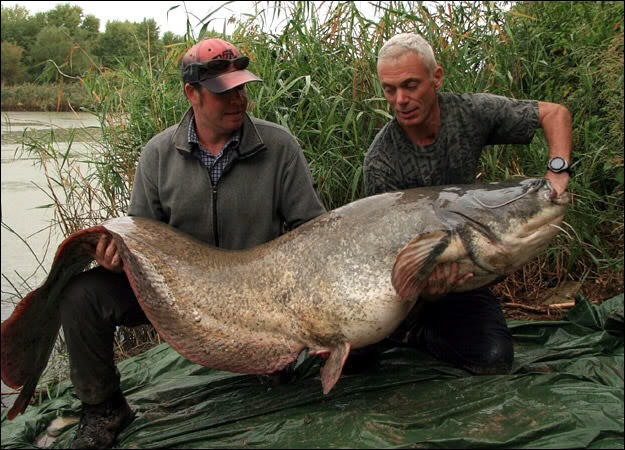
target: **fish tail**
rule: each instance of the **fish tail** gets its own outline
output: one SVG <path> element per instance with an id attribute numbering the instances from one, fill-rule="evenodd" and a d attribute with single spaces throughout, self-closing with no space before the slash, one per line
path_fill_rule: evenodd
<path id="1" fill-rule="evenodd" d="M 60 328 L 60 320 L 59 301 L 61 292 L 70 279 L 85 268 L 93 259 L 95 245 L 103 229 L 97 227 L 72 234 L 60 245 L 50 272 L 44 283 L 38 288 L 26 295 L 18 304 L 9 318 L 2 323 L 0 331 L 1 343 L 0 351 L 1 365 L 1 378 L 6 385 L 16 389 L 23 386 L 17 400 L 7 415 L 10 420 L 25 410 L 28 405 L 51 354 Z"/>
<path id="2" fill-rule="evenodd" d="M 327 395 L 337 382 L 341 375 L 344 364 L 348 356 L 351 347 L 348 342 L 341 342 L 338 346 L 332 348 L 328 358 L 321 370 L 321 378 L 324 395 Z"/>
<path id="3" fill-rule="evenodd" d="M 9 410 L 7 414 L 7 419 L 12 420 L 19 414 L 23 413 L 26 409 L 29 404 L 31 399 L 35 392 L 38 381 L 38 377 L 36 378 L 31 378 L 22 388 L 18 396 L 13 405 Z"/>

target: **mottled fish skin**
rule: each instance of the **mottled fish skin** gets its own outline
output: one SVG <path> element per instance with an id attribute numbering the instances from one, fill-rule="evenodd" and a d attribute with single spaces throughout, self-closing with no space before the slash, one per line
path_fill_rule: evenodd
<path id="1" fill-rule="evenodd" d="M 2 379 L 12 388 L 24 387 L 8 418 L 24 411 L 46 364 L 59 327 L 57 296 L 68 279 L 92 261 L 96 242 L 105 233 L 116 241 L 126 273 L 143 310 L 163 338 L 181 354 L 194 362 L 217 369 L 245 373 L 271 373 L 284 367 L 306 349 L 313 354 L 330 354 L 321 374 L 324 394 L 336 384 L 349 350 L 375 343 L 389 335 L 409 313 L 434 266 L 443 262 L 458 262 L 461 274 L 471 272 L 476 275 L 460 289 L 465 290 L 484 285 L 521 267 L 549 244 L 565 212 L 568 195 L 556 196 L 547 180 L 533 179 L 504 183 L 414 189 L 364 198 L 329 212 L 272 241 L 249 250 L 226 250 L 213 248 L 163 223 L 136 217 L 117 218 L 70 236 L 60 246 L 49 276 L 41 287 L 27 295 L 2 327 Z"/>

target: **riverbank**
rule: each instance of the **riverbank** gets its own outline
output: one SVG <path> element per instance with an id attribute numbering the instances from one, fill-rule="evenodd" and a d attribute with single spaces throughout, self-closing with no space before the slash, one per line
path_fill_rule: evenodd
<path id="1" fill-rule="evenodd" d="M 65 82 L 61 84 L 38 84 L 28 83 L 12 86 L 2 85 L 1 94 L 1 107 L 2 111 L 39 111 L 43 112 L 52 111 L 64 112 L 71 111 L 79 111 L 87 107 L 92 103 L 89 94 L 82 84 L 78 82 Z"/>
<path id="2" fill-rule="evenodd" d="M 33 129 L 29 129 L 28 137 L 31 139 L 36 140 L 44 139 L 49 137 L 51 130 L 54 132 L 55 142 L 67 142 L 71 139 L 76 142 L 93 141 L 98 141 L 102 135 L 100 128 L 92 128 L 65 129 L 63 128 Z M 1 139 L 2 144 L 22 144 L 24 137 L 24 133 L 22 129 L 21 131 L 3 131 Z"/>

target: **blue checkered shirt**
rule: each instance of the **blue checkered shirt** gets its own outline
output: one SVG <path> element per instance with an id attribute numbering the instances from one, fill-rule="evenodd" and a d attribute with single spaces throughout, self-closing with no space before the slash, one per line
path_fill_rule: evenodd
<path id="1" fill-rule="evenodd" d="M 230 137 L 219 154 L 216 156 L 206 150 L 201 144 L 196 131 L 195 119 L 193 117 L 189 126 L 188 141 L 190 143 L 198 144 L 194 148 L 193 155 L 200 160 L 203 165 L 208 169 L 213 187 L 216 185 L 223 173 L 226 166 L 233 157 L 235 148 L 238 148 L 240 141 L 240 130 L 235 131 Z"/>

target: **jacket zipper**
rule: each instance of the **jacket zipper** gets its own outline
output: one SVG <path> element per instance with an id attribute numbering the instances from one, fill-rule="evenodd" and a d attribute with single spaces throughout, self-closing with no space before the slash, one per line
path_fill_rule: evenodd
<path id="1" fill-rule="evenodd" d="M 219 180 L 212 188 L 213 212 L 213 230 L 215 246 L 219 248 L 219 237 L 217 225 L 217 185 L 219 184 Z M 243 157 L 247 157 L 252 156 L 266 147 L 263 145 L 259 145 Z M 222 177 L 228 172 L 237 159 L 242 159 L 239 157 L 231 160 L 225 168 L 222 174 Z"/>
<path id="2" fill-rule="evenodd" d="M 213 229 L 215 246 L 219 248 L 219 238 L 217 226 L 217 186 L 216 184 L 213 188 L 212 194 L 213 204 Z"/>

